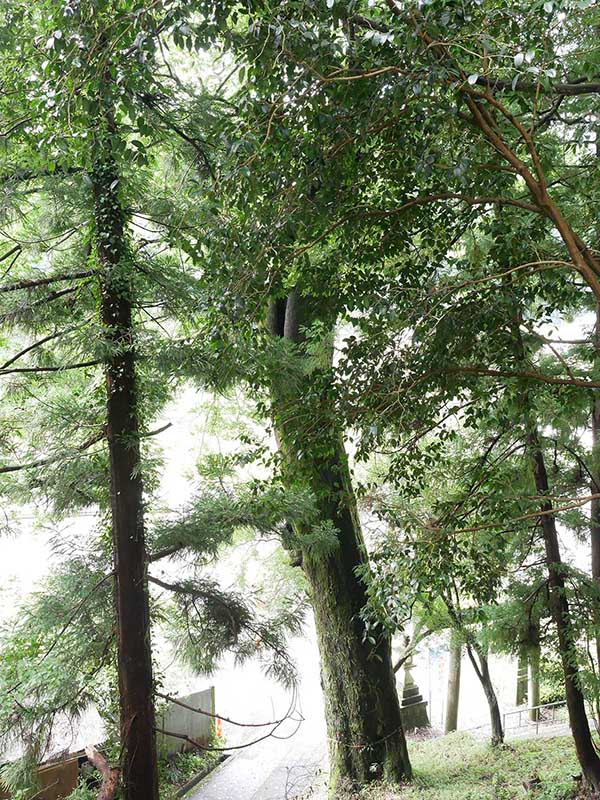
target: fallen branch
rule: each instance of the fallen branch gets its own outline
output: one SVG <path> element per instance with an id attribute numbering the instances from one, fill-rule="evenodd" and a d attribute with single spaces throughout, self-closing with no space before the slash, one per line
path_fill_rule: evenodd
<path id="1" fill-rule="evenodd" d="M 86 756 L 91 764 L 99 771 L 102 776 L 102 783 L 99 792 L 97 796 L 97 800 L 114 800 L 120 783 L 120 768 L 115 767 L 111 767 L 107 760 L 93 745 L 89 745 L 85 749 Z"/>

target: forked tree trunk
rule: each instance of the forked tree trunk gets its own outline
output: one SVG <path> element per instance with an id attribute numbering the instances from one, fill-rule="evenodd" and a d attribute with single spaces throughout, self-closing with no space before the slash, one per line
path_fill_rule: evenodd
<path id="1" fill-rule="evenodd" d="M 460 695 L 461 662 L 462 650 L 462 643 L 460 637 L 456 631 L 452 630 L 450 634 L 449 653 L 449 666 L 447 690 L 447 698 L 444 730 L 446 734 L 457 730 L 459 701 Z"/>
<path id="2" fill-rule="evenodd" d="M 527 700 L 528 678 L 528 659 L 527 648 L 524 646 L 520 646 L 518 654 L 517 675 L 516 698 L 515 705 L 519 706 L 523 705 Z"/>
<path id="3" fill-rule="evenodd" d="M 309 544 L 308 531 L 297 530 L 302 547 L 302 534 L 307 535 L 307 545 L 302 548 L 302 565 L 310 585 L 319 647 L 330 755 L 330 790 L 333 795 L 344 784 L 364 785 L 382 778 L 392 781 L 406 779 L 411 773 L 392 666 L 390 639 L 380 631 L 374 644 L 369 640 L 361 614 L 367 602 L 366 585 L 358 571 L 368 569 L 368 562 L 357 512 L 347 459 L 333 404 L 325 386 L 317 401 L 311 391 L 312 376 L 303 372 L 305 360 L 300 351 L 301 326 L 312 322 L 306 302 L 294 293 L 271 307 L 268 322 L 272 335 L 288 340 L 290 350 L 286 356 L 296 361 L 299 371 L 274 369 L 272 380 L 272 414 L 283 459 L 284 480 L 308 486 L 315 495 L 321 522 L 334 527 L 338 545 L 330 551 Z M 321 372 L 316 374 L 325 375 L 331 364 L 330 353 Z"/>
<path id="4" fill-rule="evenodd" d="M 466 645 L 468 655 L 482 686 L 488 706 L 490 716 L 491 734 L 491 744 L 496 747 L 504 742 L 504 732 L 502 724 L 502 719 L 496 693 L 491 680 L 487 656 L 483 650 L 475 643 L 471 642 Z"/>
<path id="5" fill-rule="evenodd" d="M 552 502 L 548 499 L 542 502 L 540 508 L 540 518 L 545 548 L 550 590 L 550 608 L 557 630 L 564 676 L 567 705 L 571 729 L 578 758 L 586 782 L 594 792 L 600 791 L 600 759 L 594 745 L 586 713 L 584 697 L 581 689 L 577 657 L 576 642 L 571 620 L 571 614 L 565 588 L 565 570 L 561 557 L 555 517 L 552 511 Z M 550 493 L 547 472 L 537 430 L 534 424 L 530 422 L 528 433 L 536 491 L 540 496 L 549 497 Z"/>
<path id="6" fill-rule="evenodd" d="M 119 196 L 119 176 L 111 151 L 111 136 L 115 135 L 111 114 L 109 110 L 100 122 L 92 177 L 95 205 L 95 248 L 100 273 L 101 315 L 107 347 L 106 365 L 107 425 L 111 483 L 111 500 L 117 627 L 121 746 L 123 754 L 123 800 L 158 800 L 158 789 L 148 593 L 147 588 L 143 501 L 139 440 L 136 374 L 132 317 L 132 268 L 126 242 L 125 217 Z"/>

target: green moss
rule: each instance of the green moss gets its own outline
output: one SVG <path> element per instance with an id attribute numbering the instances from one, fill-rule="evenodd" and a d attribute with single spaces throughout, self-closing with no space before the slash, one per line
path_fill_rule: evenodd
<path id="1" fill-rule="evenodd" d="M 523 800 L 527 797 L 537 800 L 564 800 L 575 796 L 576 785 L 571 777 L 580 773 L 571 737 L 541 738 L 512 742 L 503 748 L 493 748 L 489 745 L 475 740 L 469 734 L 457 733 L 436 739 L 412 744 L 410 754 L 414 772 L 414 781 L 400 789 L 382 786 L 364 791 L 359 800 Z M 542 783 L 534 792 L 526 793 L 522 783 L 538 776 Z"/>

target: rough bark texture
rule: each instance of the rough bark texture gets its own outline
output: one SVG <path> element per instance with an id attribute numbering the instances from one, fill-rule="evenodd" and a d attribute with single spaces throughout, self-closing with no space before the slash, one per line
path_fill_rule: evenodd
<path id="1" fill-rule="evenodd" d="M 532 645 L 529 649 L 528 654 L 529 669 L 528 674 L 528 694 L 529 720 L 536 722 L 539 718 L 539 709 L 534 708 L 540 704 L 540 643 Z"/>
<path id="2" fill-rule="evenodd" d="M 460 638 L 455 631 L 451 631 L 449 647 L 449 666 L 447 690 L 447 697 L 445 723 L 444 729 L 446 734 L 457 730 L 459 701 L 460 695 L 461 662 L 462 652 L 462 646 Z"/>
<path id="3" fill-rule="evenodd" d="M 481 683 L 488 705 L 490 715 L 491 735 L 491 745 L 496 746 L 502 744 L 504 740 L 504 734 L 499 706 L 496 694 L 491 679 L 488 660 L 486 655 L 479 646 L 467 643 L 467 652 L 470 660 Z"/>
<path id="4" fill-rule="evenodd" d="M 367 601 L 365 582 L 356 574 L 357 568 L 365 568 L 367 559 L 355 502 L 347 458 L 333 408 L 325 393 L 314 405 L 307 397 L 311 395 L 296 375 L 283 374 L 279 369 L 272 382 L 272 402 L 274 422 L 288 478 L 305 482 L 315 494 L 322 522 L 331 522 L 337 531 L 338 546 L 331 553 L 310 547 L 303 548 L 302 565 L 310 585 L 319 646 L 330 755 L 330 790 L 333 795 L 344 782 L 361 785 L 383 778 L 394 781 L 410 777 L 410 770 L 392 664 L 389 638 L 381 635 L 375 645 L 367 640 L 361 612 Z M 273 305 L 268 319 L 271 333 L 297 346 L 301 340 L 300 327 L 310 321 L 304 301 L 294 292 L 285 300 Z"/>
<path id="5" fill-rule="evenodd" d="M 110 150 L 111 119 L 107 114 L 105 134 L 99 136 L 93 174 L 96 252 L 100 270 L 101 314 L 108 350 L 105 370 L 107 395 L 107 427 L 111 480 L 111 500 L 116 604 L 121 727 L 121 744 L 123 751 L 123 800 L 158 800 L 158 788 L 148 594 L 147 589 L 142 480 L 141 476 L 131 295 L 131 272 L 126 244 L 125 219 L 118 195 L 119 178 Z"/>
<path id="6" fill-rule="evenodd" d="M 565 590 L 564 569 L 561 557 L 555 518 L 553 514 L 551 500 L 543 500 L 540 506 L 540 522 L 543 534 L 549 579 L 550 595 L 550 607 L 559 638 L 560 652 L 564 675 L 567 705 L 571 729 L 578 758 L 586 783 L 596 792 L 600 791 L 600 760 L 592 739 L 585 708 L 584 697 L 580 687 L 579 674 L 576 657 L 576 643 L 571 622 L 570 608 Z M 530 424 L 528 433 L 536 489 L 539 496 L 549 496 L 549 485 L 544 458 L 537 431 L 534 425 Z"/>
<path id="7" fill-rule="evenodd" d="M 527 700 L 528 678 L 528 662 L 527 649 L 524 645 L 519 648 L 518 658 L 517 675 L 516 698 L 515 702 L 516 706 L 522 706 Z"/>

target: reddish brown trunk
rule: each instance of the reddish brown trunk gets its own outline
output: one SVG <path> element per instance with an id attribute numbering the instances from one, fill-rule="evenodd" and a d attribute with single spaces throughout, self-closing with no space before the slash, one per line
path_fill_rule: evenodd
<path id="1" fill-rule="evenodd" d="M 125 219 L 118 194 L 119 178 L 110 150 L 110 136 L 98 136 L 97 159 L 93 173 L 96 249 L 101 277 L 101 313 L 108 352 L 106 361 L 107 425 L 111 482 L 111 501 L 117 623 L 121 727 L 121 745 L 123 752 L 123 800 L 158 800 L 158 781 L 153 700 L 153 687 L 143 508 L 143 491 L 141 473 L 131 295 L 131 271 L 126 244 Z"/>
<path id="2" fill-rule="evenodd" d="M 594 394 L 591 413 L 592 433 L 592 455 L 590 467 L 591 477 L 590 491 L 592 495 L 600 493 L 600 396 Z M 595 498 L 591 500 L 590 517 L 591 574 L 594 581 L 600 586 L 600 498 Z M 594 332 L 594 364 L 596 371 L 600 368 L 600 303 L 596 303 L 596 320 Z M 600 615 L 596 614 L 596 646 L 597 670 L 600 674 Z"/>

